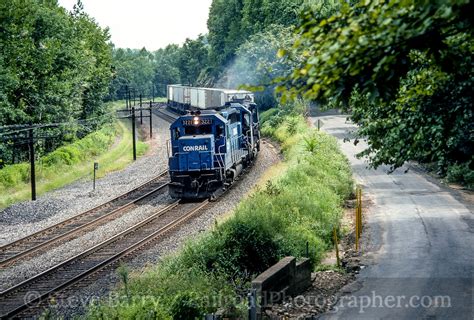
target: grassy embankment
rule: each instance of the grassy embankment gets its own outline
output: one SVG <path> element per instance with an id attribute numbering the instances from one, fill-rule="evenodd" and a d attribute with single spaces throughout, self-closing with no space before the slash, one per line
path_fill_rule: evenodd
<path id="1" fill-rule="evenodd" d="M 99 162 L 98 178 L 109 172 L 122 169 L 132 161 L 131 151 L 132 143 L 131 124 L 127 121 L 117 121 L 112 124 L 106 125 L 102 128 L 71 144 L 61 147 L 39 159 L 36 164 L 37 194 L 40 195 L 71 183 L 82 178 L 92 178 L 92 162 Z M 7 166 L 0 170 L 0 209 L 17 202 L 30 199 L 30 167 L 28 162 Z M 139 141 L 137 145 L 137 155 L 144 155 L 149 145 Z M 112 108 L 119 106 L 115 104 Z"/>
<path id="2" fill-rule="evenodd" d="M 228 315 L 245 314 L 246 307 L 245 302 L 235 303 L 233 299 L 237 293 L 248 287 L 250 279 L 286 255 L 301 257 L 305 254 L 306 243 L 309 242 L 311 262 L 316 267 L 325 251 L 332 246 L 331 233 L 333 226 L 338 225 L 341 217 L 343 200 L 349 196 L 353 188 L 350 168 L 346 159 L 339 150 L 336 140 L 328 135 L 310 129 L 302 116 L 280 113 L 274 110 L 263 114 L 263 133 L 280 143 L 286 160 L 278 167 L 279 175 L 271 179 L 264 187 L 259 187 L 246 197 L 231 216 L 185 246 L 178 254 L 167 257 L 156 266 L 150 267 L 139 274 L 129 275 L 125 267 L 120 268 L 119 273 L 123 283 L 117 290 L 121 298 L 91 306 L 87 317 L 92 319 L 105 318 L 129 318 L 188 319 L 201 318 L 204 313 L 224 309 Z"/>

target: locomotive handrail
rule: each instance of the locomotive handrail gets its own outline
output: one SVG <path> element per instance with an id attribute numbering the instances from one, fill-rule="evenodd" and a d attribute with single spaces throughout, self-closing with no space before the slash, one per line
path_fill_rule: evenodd
<path id="1" fill-rule="evenodd" d="M 170 158 L 170 148 L 172 152 L 171 145 L 171 139 L 167 139 L 166 141 L 167 153 L 167 157 Z"/>
<path id="2" fill-rule="evenodd" d="M 223 154 L 220 149 L 225 146 L 227 145 L 225 144 L 223 144 L 219 146 L 218 151 L 221 158 L 222 165 L 220 170 L 219 171 L 221 178 L 222 181 L 223 179 L 223 175 L 224 171 L 226 168 L 225 169 L 225 164 Z"/>
<path id="3" fill-rule="evenodd" d="M 220 167 L 225 168 L 224 155 L 223 157 L 224 153 L 222 153 L 221 148 L 222 148 L 226 146 L 225 144 L 222 145 L 220 145 L 218 149 L 218 153 L 215 155 L 219 155 L 220 157 L 220 158 L 222 165 L 222 166 Z"/>

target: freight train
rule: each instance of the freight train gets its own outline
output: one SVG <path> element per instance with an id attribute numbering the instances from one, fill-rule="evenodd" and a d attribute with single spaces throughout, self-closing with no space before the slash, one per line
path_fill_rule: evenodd
<path id="1" fill-rule="evenodd" d="M 168 107 L 174 111 L 181 114 L 186 114 L 186 112 L 192 110 L 215 109 L 224 106 L 226 103 L 234 101 L 243 101 L 247 103 L 254 103 L 254 95 L 251 91 L 240 90 L 194 87 L 179 85 L 167 85 L 167 93 Z"/>
<path id="2" fill-rule="evenodd" d="M 196 88 L 176 85 L 168 86 L 168 105 L 171 109 L 184 113 L 173 122 L 170 127 L 171 137 L 170 141 L 169 170 L 171 181 L 169 188 L 171 197 L 181 199 L 192 199 L 215 198 L 233 183 L 256 158 L 260 149 L 260 135 L 258 111 L 251 92 L 247 91 L 209 88 Z"/>

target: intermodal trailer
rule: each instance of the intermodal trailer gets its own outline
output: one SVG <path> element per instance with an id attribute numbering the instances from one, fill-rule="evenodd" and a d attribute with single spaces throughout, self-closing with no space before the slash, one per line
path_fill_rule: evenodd
<path id="1" fill-rule="evenodd" d="M 167 90 L 168 106 L 173 109 L 182 113 L 184 113 L 188 110 L 194 110 L 199 109 L 203 110 L 208 109 L 215 109 L 224 106 L 226 103 L 231 102 L 244 101 L 250 103 L 254 103 L 254 95 L 252 92 L 244 90 L 223 89 L 215 88 L 208 88 L 192 87 L 180 85 L 168 85 Z"/>

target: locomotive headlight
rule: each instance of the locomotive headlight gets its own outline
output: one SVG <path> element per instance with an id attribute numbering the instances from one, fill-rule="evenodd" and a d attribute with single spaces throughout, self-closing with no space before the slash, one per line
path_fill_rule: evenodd
<path id="1" fill-rule="evenodd" d="M 193 123 L 194 125 L 198 125 L 199 123 L 199 117 L 195 116 L 193 119 Z"/>

